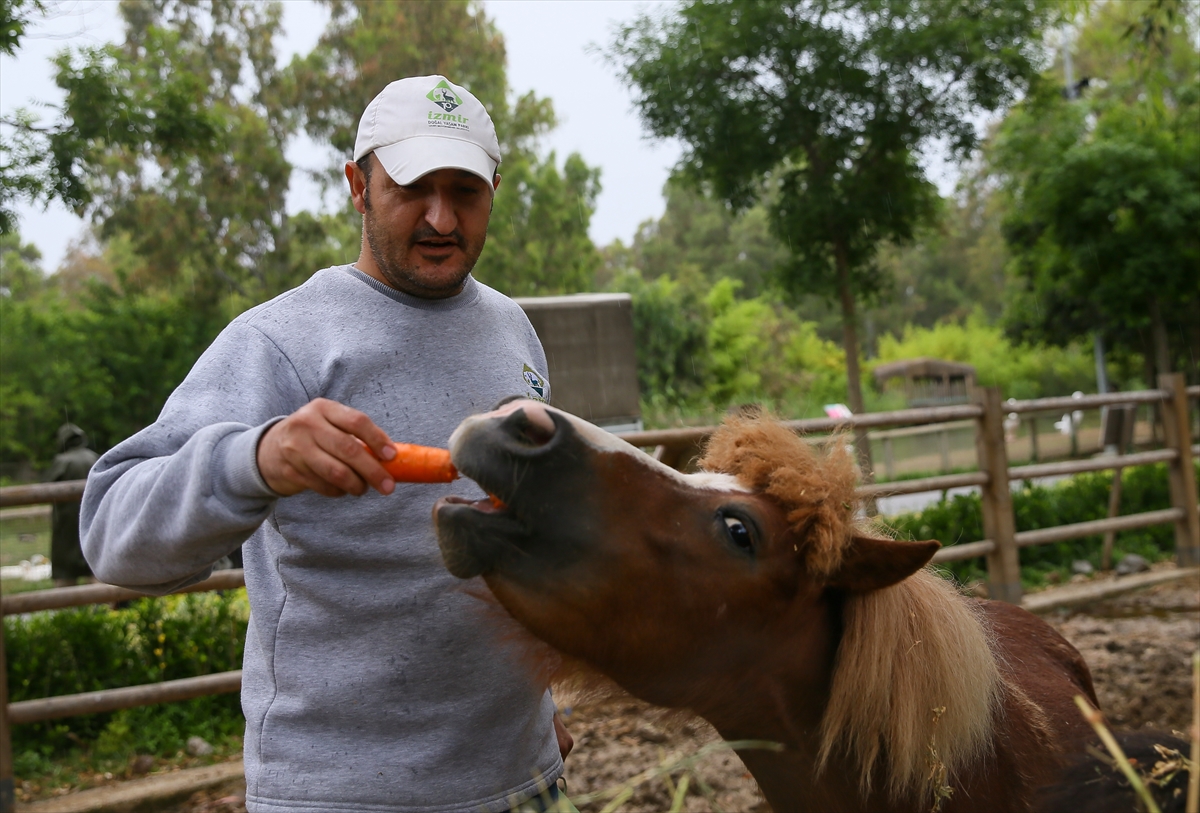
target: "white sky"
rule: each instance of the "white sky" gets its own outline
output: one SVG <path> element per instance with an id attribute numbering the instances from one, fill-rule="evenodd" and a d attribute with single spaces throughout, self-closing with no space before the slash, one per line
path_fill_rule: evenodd
<path id="1" fill-rule="evenodd" d="M 624 0 L 485 0 L 484 7 L 506 39 L 509 85 L 516 95 L 532 90 L 539 96 L 552 98 L 561 125 L 544 140 L 546 150 L 556 150 L 560 163 L 571 151 L 580 153 L 588 165 L 600 167 L 602 189 L 591 224 L 590 236 L 600 246 L 619 238 L 628 243 L 642 221 L 660 216 L 664 207 L 661 188 L 682 150 L 676 142 L 648 142 L 632 107 L 630 95 L 598 54 L 588 52 L 589 45 L 608 45 L 614 26 L 657 4 Z M 38 103 L 60 104 L 63 96 L 52 80 L 49 60 L 58 50 L 121 40 L 122 34 L 115 0 L 61 0 L 51 5 L 51 15 L 30 30 L 15 58 L 0 55 L 0 109 L 6 114 L 22 106 L 36 109 Z M 48 208 L 22 206 L 18 209 L 22 239 L 35 243 L 43 253 L 43 268 L 48 272 L 56 269 L 70 240 L 80 234 L 83 223 L 58 203 Z M 279 48 L 284 62 L 294 53 L 306 53 L 314 46 L 328 16 L 322 8 L 307 0 L 284 0 L 285 34 Z M 300 171 L 293 174 L 288 203 L 289 211 L 320 208 L 317 189 Z M 318 169 L 328 164 L 322 149 L 302 136 L 288 148 L 288 157 L 297 168 Z"/>

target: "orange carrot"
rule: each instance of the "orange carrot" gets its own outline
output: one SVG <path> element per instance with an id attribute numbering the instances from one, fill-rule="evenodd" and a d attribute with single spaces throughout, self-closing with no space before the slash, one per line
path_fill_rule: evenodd
<path id="1" fill-rule="evenodd" d="M 448 483 L 460 476 L 451 461 L 449 450 L 398 442 L 392 444 L 397 454 L 391 461 L 381 461 L 382 465 L 392 478 L 399 482 L 438 483 Z"/>

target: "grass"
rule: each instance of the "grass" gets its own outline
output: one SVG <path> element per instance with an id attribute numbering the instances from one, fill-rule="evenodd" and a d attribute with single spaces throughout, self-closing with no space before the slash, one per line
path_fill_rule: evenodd
<path id="1" fill-rule="evenodd" d="M 145 772 L 135 772 L 134 765 L 139 755 L 133 752 L 99 755 L 94 748 L 81 747 L 77 750 L 55 759 L 41 762 L 35 772 L 19 771 L 15 791 L 18 802 L 28 803 L 137 778 Z M 208 766 L 239 758 L 242 753 L 242 737 L 231 735 L 212 744 L 214 753 L 201 757 L 192 756 L 181 750 L 171 754 L 153 756 L 146 760 L 152 773 L 166 773 L 182 769 Z"/>
<path id="2" fill-rule="evenodd" d="M 0 566 L 12 566 L 31 559 L 37 553 L 49 559 L 51 526 L 49 509 L 43 511 L 32 510 L 28 508 L 0 512 Z M 0 582 L 0 593 L 11 594 L 50 588 L 53 584 L 52 580 L 26 581 L 22 579 L 7 579 Z"/>
<path id="3" fill-rule="evenodd" d="M 0 565 L 7 566 L 16 565 L 38 553 L 48 558 L 50 553 L 50 536 L 51 528 L 49 511 L 36 512 L 25 509 L 0 512 Z"/>

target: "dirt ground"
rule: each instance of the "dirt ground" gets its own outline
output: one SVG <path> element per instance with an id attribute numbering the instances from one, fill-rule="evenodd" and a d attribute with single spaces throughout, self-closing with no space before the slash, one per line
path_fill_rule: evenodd
<path id="1" fill-rule="evenodd" d="M 1114 727 L 1186 731 L 1191 717 L 1191 657 L 1200 645 L 1200 579 L 1153 588 L 1070 611 L 1058 611 L 1045 617 L 1082 652 L 1091 668 L 1101 706 Z M 568 794 L 573 798 L 616 787 L 643 772 L 684 757 L 718 741 L 715 732 L 701 720 L 662 725 L 653 709 L 633 700 L 612 700 L 568 709 L 566 720 L 577 744 L 567 763 Z M 685 811 L 724 811 L 728 813 L 765 813 L 768 809 L 740 761 L 728 751 L 717 751 L 700 760 L 689 772 Z M 620 810 L 624 813 L 662 813 L 670 808 L 673 790 L 683 774 L 676 771 L 669 787 L 660 777 L 640 784 Z M 244 785 L 233 785 L 194 795 L 189 802 L 166 813 L 241 813 Z M 584 813 L 596 813 L 606 805 L 603 800 L 579 806 Z"/>

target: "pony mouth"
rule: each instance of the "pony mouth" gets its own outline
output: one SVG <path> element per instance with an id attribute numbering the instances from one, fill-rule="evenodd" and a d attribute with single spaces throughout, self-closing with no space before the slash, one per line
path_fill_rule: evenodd
<path id="1" fill-rule="evenodd" d="M 486 498 L 471 500 L 454 496 L 447 496 L 438 501 L 448 504 L 467 506 L 483 514 L 511 514 L 508 505 L 497 496 L 489 492 Z"/>
<path id="2" fill-rule="evenodd" d="M 465 579 L 490 573 L 521 554 L 521 542 L 529 536 L 528 527 L 503 502 L 494 497 L 473 500 L 452 496 L 444 496 L 436 502 L 433 509 L 433 517 L 437 540 L 445 566 L 456 577 Z"/>

